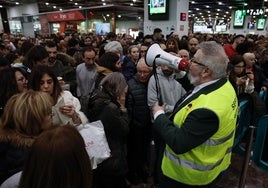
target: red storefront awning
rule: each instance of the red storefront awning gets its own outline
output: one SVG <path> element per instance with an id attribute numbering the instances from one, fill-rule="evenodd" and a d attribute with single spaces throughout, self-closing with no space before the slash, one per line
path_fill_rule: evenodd
<path id="1" fill-rule="evenodd" d="M 85 18 L 81 12 L 79 11 L 70 11 L 68 12 L 60 12 L 51 14 L 47 14 L 47 18 L 49 22 L 54 22 L 71 21 L 84 21 L 85 19 Z"/>

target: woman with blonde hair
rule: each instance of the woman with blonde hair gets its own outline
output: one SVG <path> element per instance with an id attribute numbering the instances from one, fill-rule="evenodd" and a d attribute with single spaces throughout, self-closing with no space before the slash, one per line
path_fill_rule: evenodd
<path id="1" fill-rule="evenodd" d="M 139 47 L 136 45 L 131 45 L 128 49 L 128 53 L 125 57 L 122 64 L 122 72 L 126 79 L 126 80 L 130 80 L 136 73 L 137 72 L 136 67 L 136 65 L 138 61 L 139 57 Z"/>
<path id="2" fill-rule="evenodd" d="M 6 179 L 12 175 L 22 170 L 23 165 L 29 149 L 33 143 L 36 137 L 44 130 L 50 127 L 52 123 L 51 117 L 52 111 L 52 101 L 50 96 L 45 93 L 41 92 L 37 92 L 32 90 L 28 90 L 20 94 L 16 94 L 9 99 L 4 110 L 4 112 L 0 120 L 0 184 Z"/>

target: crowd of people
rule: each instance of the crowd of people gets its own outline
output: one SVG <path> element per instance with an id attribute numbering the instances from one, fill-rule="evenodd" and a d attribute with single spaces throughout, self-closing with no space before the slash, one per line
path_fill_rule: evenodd
<path id="1" fill-rule="evenodd" d="M 173 31 L 165 37 L 160 28 L 156 28 L 152 34 L 144 35 L 141 31 L 136 39 L 128 35 L 117 35 L 111 32 L 104 36 L 96 36 L 92 33 L 84 34 L 75 33 L 71 35 L 60 33 L 46 37 L 32 38 L 3 33 L 0 36 L 0 182 L 3 187 L 67 187 L 100 188 L 155 187 L 165 188 L 180 187 L 214 187 L 230 164 L 231 154 L 238 114 L 239 102 L 245 98 L 250 100 L 252 111 L 252 123 L 256 123 L 261 116 L 267 113 L 268 101 L 259 100 L 258 95 L 261 90 L 267 91 L 268 83 L 268 37 L 255 35 L 193 34 L 182 36 Z M 85 145 L 76 127 L 101 119 L 112 156 L 102 162 L 93 170 L 85 149 Z M 176 70 L 164 64 L 151 67 L 146 64 L 146 53 L 152 43 L 158 43 L 162 51 L 186 60 L 189 64 L 187 71 Z"/>

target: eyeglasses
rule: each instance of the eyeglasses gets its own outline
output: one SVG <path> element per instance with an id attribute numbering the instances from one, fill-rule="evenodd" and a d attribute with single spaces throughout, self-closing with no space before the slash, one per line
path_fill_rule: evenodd
<path id="1" fill-rule="evenodd" d="M 57 51 L 52 51 L 54 52 L 50 51 L 47 51 L 49 55 L 50 54 L 57 54 Z"/>
<path id="2" fill-rule="evenodd" d="M 138 74 L 143 75 L 147 75 L 151 73 L 151 71 L 137 71 Z"/>
<path id="3" fill-rule="evenodd" d="M 206 68 L 206 65 L 198 62 L 194 60 L 194 58 L 192 58 L 191 60 L 190 58 L 190 63 L 194 63 L 201 66 L 205 66 Z"/>
<path id="4" fill-rule="evenodd" d="M 234 66 L 235 68 L 242 69 L 243 68 L 244 70 L 245 66 Z"/>

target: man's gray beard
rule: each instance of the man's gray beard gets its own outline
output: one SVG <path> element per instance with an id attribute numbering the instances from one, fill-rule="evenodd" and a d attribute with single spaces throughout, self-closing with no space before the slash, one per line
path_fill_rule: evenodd
<path id="1" fill-rule="evenodd" d="M 196 77 L 193 77 L 189 72 L 187 76 L 191 84 L 194 84 L 192 85 L 196 86 L 200 79 L 200 76 Z"/>

